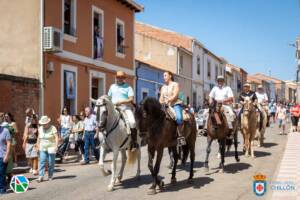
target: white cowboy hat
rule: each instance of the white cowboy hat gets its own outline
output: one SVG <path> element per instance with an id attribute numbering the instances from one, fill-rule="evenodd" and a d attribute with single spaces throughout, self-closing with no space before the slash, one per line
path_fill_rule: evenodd
<path id="1" fill-rule="evenodd" d="M 40 126 L 41 125 L 45 125 L 49 123 L 50 123 L 51 119 L 47 116 L 42 116 L 40 120 L 39 121 Z"/>
<path id="2" fill-rule="evenodd" d="M 263 89 L 263 86 L 262 85 L 258 85 L 258 89 Z"/>
<path id="3" fill-rule="evenodd" d="M 217 75 L 217 80 L 225 80 L 224 76 L 220 75 L 218 77 Z"/>

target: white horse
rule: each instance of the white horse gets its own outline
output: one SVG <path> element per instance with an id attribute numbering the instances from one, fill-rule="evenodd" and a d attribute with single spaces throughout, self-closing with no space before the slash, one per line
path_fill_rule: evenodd
<path id="1" fill-rule="evenodd" d="M 127 134 L 125 122 L 121 119 L 121 115 L 119 111 L 118 112 L 108 96 L 105 95 L 96 100 L 92 99 L 95 104 L 96 112 L 97 119 L 99 123 L 99 127 L 104 129 L 103 133 L 103 139 L 101 143 L 100 156 L 99 163 L 101 171 L 104 176 L 111 174 L 111 180 L 108 186 L 108 191 L 113 191 L 116 181 L 121 181 L 122 179 L 125 166 L 127 160 L 126 151 L 130 147 L 131 141 L 131 137 Z M 128 163 L 133 165 L 137 158 L 138 164 L 136 176 L 138 179 L 140 176 L 140 170 L 141 152 L 139 148 L 133 152 L 128 150 Z M 113 160 L 111 166 L 111 172 L 105 170 L 104 165 L 104 161 L 106 153 L 107 148 L 111 149 L 113 153 Z M 120 170 L 118 174 L 116 172 L 117 168 L 117 160 L 120 151 L 121 153 L 121 166 Z M 141 140 L 139 136 L 138 139 L 139 146 L 141 146 Z"/>

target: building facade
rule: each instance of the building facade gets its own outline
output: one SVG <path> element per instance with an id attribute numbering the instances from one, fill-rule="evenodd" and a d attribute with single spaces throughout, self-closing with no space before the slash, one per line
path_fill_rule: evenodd
<path id="1" fill-rule="evenodd" d="M 225 66 L 226 66 L 226 74 L 225 81 L 226 79 L 226 84 L 231 87 L 232 90 L 235 98 L 235 101 L 238 102 L 238 100 L 241 90 L 240 84 L 241 76 L 240 70 L 232 65 L 227 63 Z"/>
<path id="2" fill-rule="evenodd" d="M 40 116 L 46 114 L 56 123 L 56 119 L 60 114 L 63 107 L 67 107 L 71 114 L 76 114 L 86 106 L 90 106 L 90 97 L 97 97 L 106 93 L 110 84 L 114 83 L 114 75 L 117 70 L 125 71 L 129 77 L 128 82 L 133 86 L 135 73 L 134 66 L 134 29 L 135 13 L 142 11 L 143 7 L 137 4 L 132 0 L 112 0 L 108 1 L 96 0 L 87 1 L 81 0 L 28 0 L 26 1 L 0 1 L 1 21 L 2 29 L 0 36 L 0 80 L 1 84 L 0 93 L 3 94 L 0 99 L 0 112 L 12 112 L 15 116 L 20 130 L 24 130 L 25 112 L 26 107 L 32 107 Z M 17 142 L 21 144 L 22 136 L 17 136 Z M 19 154 L 22 149 L 18 149 Z"/>
<path id="3" fill-rule="evenodd" d="M 148 96 L 153 97 L 159 99 L 160 95 L 160 89 L 163 84 L 164 84 L 163 75 L 164 72 L 160 69 L 151 65 L 150 63 L 145 63 L 138 60 L 136 60 L 136 102 L 138 103 Z"/>
<path id="4" fill-rule="evenodd" d="M 136 59 L 144 63 L 151 63 L 151 65 L 159 68 L 164 71 L 168 71 L 172 72 L 175 76 L 175 80 L 180 84 L 180 91 L 183 92 L 184 96 L 185 103 L 190 104 L 192 101 L 192 62 L 191 39 L 174 32 L 156 27 L 138 22 L 136 22 L 136 28 L 135 41 L 136 49 L 135 53 Z"/>

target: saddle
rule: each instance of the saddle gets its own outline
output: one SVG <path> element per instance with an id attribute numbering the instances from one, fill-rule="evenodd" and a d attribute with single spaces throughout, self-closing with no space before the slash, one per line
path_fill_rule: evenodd
<path id="1" fill-rule="evenodd" d="M 170 106 L 165 106 L 164 105 L 163 110 L 165 113 L 168 119 L 173 120 L 175 123 L 176 121 L 176 113 L 174 109 Z M 182 113 L 183 115 L 183 121 L 189 121 L 191 118 L 190 113 L 183 109 Z"/>

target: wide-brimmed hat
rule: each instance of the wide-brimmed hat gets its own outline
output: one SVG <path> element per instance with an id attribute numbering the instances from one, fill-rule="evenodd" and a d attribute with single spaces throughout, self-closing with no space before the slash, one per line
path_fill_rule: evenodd
<path id="1" fill-rule="evenodd" d="M 218 76 L 217 77 L 217 81 L 221 80 L 225 80 L 224 76 L 220 75 Z"/>
<path id="2" fill-rule="evenodd" d="M 122 71 L 117 71 L 116 76 L 118 78 L 126 78 L 126 73 Z"/>
<path id="3" fill-rule="evenodd" d="M 251 87 L 250 82 L 249 84 L 248 82 L 244 84 L 243 87 Z"/>
<path id="4" fill-rule="evenodd" d="M 258 89 L 263 89 L 263 86 L 262 85 L 258 85 Z"/>
<path id="5" fill-rule="evenodd" d="M 40 120 L 39 121 L 40 126 L 41 125 L 45 125 L 49 123 L 50 123 L 51 119 L 47 116 L 42 116 Z"/>

